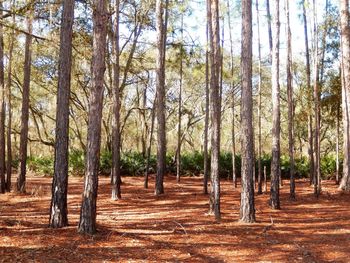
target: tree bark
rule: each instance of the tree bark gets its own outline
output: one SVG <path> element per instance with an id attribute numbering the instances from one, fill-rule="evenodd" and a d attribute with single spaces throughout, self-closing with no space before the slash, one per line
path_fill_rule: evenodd
<path id="1" fill-rule="evenodd" d="M 177 141 L 177 145 L 176 166 L 176 170 L 177 182 L 180 182 L 181 162 L 181 139 L 182 135 L 181 130 L 182 108 L 182 104 L 183 76 L 183 29 L 184 31 L 183 24 L 183 15 L 182 13 L 181 20 L 181 40 L 180 61 L 180 66 L 179 73 L 180 77 L 179 82 L 179 92 L 178 113 L 178 122 Z"/>
<path id="2" fill-rule="evenodd" d="M 280 95 L 279 72 L 279 61 L 280 29 L 280 24 L 279 17 L 280 13 L 279 6 L 279 0 L 274 0 L 273 31 L 273 41 L 272 64 L 272 116 L 273 120 L 272 131 L 272 152 L 271 175 L 271 183 L 270 204 L 273 209 L 280 209 L 279 187 L 280 169 Z"/>
<path id="3" fill-rule="evenodd" d="M 289 149 L 290 171 L 290 199 L 295 200 L 295 174 L 294 151 L 294 105 L 292 80 L 292 50 L 291 39 L 292 35 L 291 34 L 290 21 L 289 0 L 285 0 L 285 5 L 287 24 L 286 23 L 287 39 L 287 69 L 286 67 L 287 75 L 287 90 L 288 112 L 288 143 Z"/>
<path id="4" fill-rule="evenodd" d="M 208 184 L 210 169 L 208 154 L 208 147 L 209 139 L 208 141 L 209 125 L 209 109 L 210 105 L 209 76 L 209 33 L 210 11 L 210 1 L 206 1 L 207 12 L 206 31 L 206 48 L 205 81 L 205 115 L 204 138 L 204 151 L 203 155 L 204 161 L 204 165 L 203 188 L 203 192 L 204 194 L 208 194 Z"/>
<path id="5" fill-rule="evenodd" d="M 341 54 L 342 96 L 343 118 L 343 138 L 344 142 L 343 147 L 343 176 L 340 182 L 339 189 L 341 190 L 350 191 L 350 115 L 349 111 L 350 107 L 350 38 L 349 15 L 349 0 L 340 0 L 340 16 L 341 38 Z"/>
<path id="6" fill-rule="evenodd" d="M 29 109 L 29 103 L 30 86 L 31 66 L 32 44 L 32 12 L 27 19 L 27 30 L 29 34 L 26 34 L 25 45 L 25 51 L 24 72 L 23 89 L 22 98 L 21 121 L 20 143 L 19 156 L 19 172 L 17 180 L 17 191 L 24 193 L 26 184 L 26 169 L 27 155 L 28 133 Z"/>
<path id="7" fill-rule="evenodd" d="M 271 21 L 272 19 L 270 9 L 270 1 L 268 0 L 266 0 L 266 8 L 267 18 L 268 28 L 269 46 L 269 52 L 270 50 L 269 56 L 269 60 L 271 64 L 272 58 L 273 41 L 272 38 L 272 30 Z"/>
<path id="8" fill-rule="evenodd" d="M 262 78 L 261 57 L 261 50 L 260 31 L 259 2 L 256 0 L 257 29 L 258 45 L 258 73 L 259 77 L 258 78 L 258 189 L 257 193 L 262 195 L 262 169 L 261 158 L 262 154 L 261 143 L 261 111 L 262 101 L 261 103 L 262 91 Z"/>
<path id="9" fill-rule="evenodd" d="M 252 89 L 252 1 L 246 0 L 242 0 L 242 26 L 241 75 L 242 78 L 241 83 L 242 90 L 241 115 L 241 140 L 242 162 L 242 172 L 241 179 L 242 183 L 240 211 L 240 221 L 247 223 L 251 223 L 255 222 L 254 190 L 254 183 L 253 179 L 254 173 L 254 149 L 253 142 L 254 138 L 253 131 L 253 112 Z"/>
<path id="10" fill-rule="evenodd" d="M 15 38 L 15 34 L 14 30 L 12 30 L 11 41 L 10 39 L 9 50 L 8 66 L 7 83 L 7 113 L 8 117 L 7 128 L 7 152 L 6 175 L 6 189 L 9 193 L 11 191 L 12 181 L 12 142 L 11 138 L 12 128 L 12 95 L 11 91 L 12 79 L 12 67 L 13 51 Z M 12 22 L 14 25 L 15 21 L 15 15 L 12 15 Z"/>
<path id="11" fill-rule="evenodd" d="M 314 31 L 314 46 L 315 44 L 314 53 L 314 105 L 315 123 L 314 146 L 314 193 L 317 198 L 321 191 L 321 182 L 320 159 L 320 103 L 319 79 L 319 67 L 318 44 L 318 40 L 317 17 L 317 9 L 315 0 L 313 2 Z"/>
<path id="12" fill-rule="evenodd" d="M 61 22 L 60 43 L 59 68 L 58 75 L 57 105 L 56 122 L 56 139 L 55 152 L 54 175 L 52 185 L 52 194 L 49 223 L 50 227 L 57 228 L 63 227 L 68 225 L 67 208 L 68 167 L 68 162 L 69 156 L 68 152 L 69 136 L 69 104 L 70 94 L 71 76 L 72 54 L 72 41 L 74 13 L 74 0 L 65 0 L 63 3 L 63 10 Z"/>
<path id="13" fill-rule="evenodd" d="M 305 48 L 306 68 L 307 86 L 308 108 L 311 108 L 312 103 L 311 88 L 311 80 L 310 59 L 309 51 L 308 32 L 307 20 L 306 11 L 306 2 L 307 1 L 303 0 L 303 16 L 304 26 Z M 314 158 L 313 151 L 314 153 L 313 142 L 313 138 L 312 117 L 312 113 L 313 112 L 309 111 L 308 122 L 308 138 L 309 142 L 308 149 L 309 158 L 310 170 L 310 184 L 314 183 L 313 182 L 314 174 Z"/>
<path id="14" fill-rule="evenodd" d="M 163 7 L 164 3 L 163 0 L 156 0 L 157 34 L 157 46 L 156 73 L 157 107 L 157 122 L 158 126 L 157 135 L 157 170 L 155 186 L 155 195 L 160 195 L 164 193 L 164 188 L 163 184 L 164 176 L 166 172 L 166 139 L 165 100 L 165 61 L 166 41 L 167 19 L 167 10 L 168 0 L 166 0 L 165 7 Z M 165 17 L 163 20 L 163 14 L 165 10 Z"/>
<path id="15" fill-rule="evenodd" d="M 113 104 L 112 139 L 112 168 L 111 172 L 112 186 L 112 194 L 111 199 L 116 200 L 121 199 L 121 190 L 120 186 L 121 182 L 120 163 L 120 138 L 121 140 L 120 133 L 120 87 L 119 80 L 120 76 L 119 53 L 120 53 L 119 48 L 119 0 L 115 0 L 115 18 L 113 28 L 112 46 L 113 68 Z"/>
<path id="16" fill-rule="evenodd" d="M 210 170 L 211 178 L 211 185 L 209 201 L 210 207 L 210 213 L 214 213 L 216 221 L 221 219 L 220 204 L 220 181 L 219 168 L 220 146 L 220 126 L 221 120 L 220 85 L 219 81 L 221 60 L 220 43 L 219 16 L 219 11 L 218 0 L 213 0 L 210 4 L 210 19 L 209 28 L 210 50 L 210 93 L 211 115 L 211 172 Z"/>
<path id="17" fill-rule="evenodd" d="M 6 97 L 4 78 L 4 51 L 3 30 L 3 26 L 1 22 L 0 27 L 0 193 L 5 193 L 6 189 L 6 182 L 5 177 L 6 163 L 5 159 L 6 155 L 6 149 L 5 151 L 6 146 L 5 133 L 5 95 Z M 4 2 L 0 1 L 0 16 L 2 17 L 3 13 L 2 11 L 3 7 L 3 3 Z"/>
<path id="18" fill-rule="evenodd" d="M 98 183 L 98 178 L 101 135 L 101 125 L 103 101 L 105 63 L 106 41 L 108 17 L 106 5 L 106 0 L 93 0 L 93 45 L 92 68 L 92 84 L 89 102 L 89 116 L 87 141 L 86 168 L 84 182 L 84 186 L 78 231 L 81 233 L 94 234 L 96 231 L 96 207 Z"/>
<path id="19" fill-rule="evenodd" d="M 230 0 L 228 0 L 227 3 L 227 9 L 228 23 L 229 29 L 230 51 L 230 79 L 231 77 L 230 83 L 230 87 L 232 94 L 232 103 L 231 107 L 232 115 L 232 121 L 231 125 L 232 125 L 231 131 L 232 149 L 231 147 L 232 157 L 232 172 L 233 184 L 234 188 L 237 188 L 237 180 L 235 158 L 236 154 L 235 133 L 235 100 L 234 79 L 234 62 L 233 45 L 232 30 L 231 19 L 230 4 Z"/>

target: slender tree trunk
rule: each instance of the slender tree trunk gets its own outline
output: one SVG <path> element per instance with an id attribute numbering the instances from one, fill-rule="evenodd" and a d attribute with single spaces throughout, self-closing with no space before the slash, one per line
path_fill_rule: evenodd
<path id="1" fill-rule="evenodd" d="M 180 77 L 179 84 L 179 94 L 178 115 L 178 121 L 177 142 L 177 149 L 176 164 L 176 168 L 177 182 L 180 182 L 181 156 L 181 129 L 182 109 L 182 99 L 183 71 L 183 46 L 182 46 L 181 45 L 180 56 L 180 68 L 179 73 Z M 181 20 L 181 44 L 183 45 L 183 14 L 182 13 Z"/>
<path id="2" fill-rule="evenodd" d="M 242 3 L 242 27 L 241 74 L 242 78 L 241 83 L 242 90 L 241 115 L 241 138 L 242 160 L 242 175 L 241 179 L 242 183 L 240 211 L 240 221 L 248 223 L 256 222 L 255 221 L 254 190 L 253 173 L 254 165 L 254 149 L 253 142 L 254 138 L 253 131 L 253 112 L 252 89 L 252 1 L 244 0 Z"/>
<path id="3" fill-rule="evenodd" d="M 268 28 L 269 46 L 269 52 L 270 50 L 269 58 L 270 64 L 272 60 L 273 39 L 272 41 L 272 30 L 271 21 L 272 19 L 270 9 L 270 1 L 268 0 L 266 0 L 266 8 L 267 18 Z"/>
<path id="4" fill-rule="evenodd" d="M 287 66 L 286 70 L 287 72 L 287 80 L 288 114 L 288 141 L 289 149 L 290 171 L 290 199 L 295 200 L 295 177 L 294 179 L 295 174 L 294 151 L 294 101 L 293 97 L 292 74 L 292 55 L 291 36 L 290 19 L 289 4 L 289 0 L 285 0 L 285 5 L 287 24 L 286 23 L 287 39 Z"/>
<path id="5" fill-rule="evenodd" d="M 4 50 L 3 31 L 3 27 L 2 23 L 0 25 L 0 193 L 5 193 L 6 189 L 5 170 L 6 169 L 5 164 L 5 155 L 6 157 L 5 150 L 6 146 L 5 133 L 5 97 L 6 91 L 5 93 L 4 72 Z M 2 11 L 3 7 L 3 3 L 4 2 L 0 1 L 0 16 L 2 17 L 3 13 Z M 1 22 L 2 22 L 3 19 L 1 19 Z"/>
<path id="6" fill-rule="evenodd" d="M 13 28 L 9 47 L 8 69 L 7 80 L 7 113 L 8 117 L 7 128 L 7 152 L 6 177 L 6 189 L 9 193 L 11 190 L 12 180 L 11 175 L 12 177 L 12 142 L 11 138 L 12 128 L 12 96 L 11 92 L 12 78 L 12 66 L 13 52 L 15 37 L 15 33 Z M 12 23 L 15 24 L 15 15 L 12 15 Z"/>
<path id="7" fill-rule="evenodd" d="M 49 223 L 50 227 L 57 228 L 63 227 L 68 225 L 67 208 L 68 167 L 69 121 L 69 105 L 71 78 L 72 52 L 72 29 L 74 17 L 74 0 L 65 0 L 63 3 L 63 10 L 61 22 L 60 43 L 59 69 L 57 97 L 56 130 L 55 160 L 54 169 L 54 175 L 52 185 L 52 194 Z"/>
<path id="8" fill-rule="evenodd" d="M 27 149 L 28 139 L 28 132 L 29 110 L 29 102 L 30 86 L 31 66 L 32 44 L 32 14 L 30 14 L 27 20 L 28 33 L 25 40 L 25 50 L 24 73 L 23 87 L 22 98 L 21 121 L 20 143 L 19 156 L 19 172 L 17 180 L 17 191 L 23 193 L 25 192 L 26 174 Z"/>
<path id="9" fill-rule="evenodd" d="M 350 107 L 350 37 L 349 14 L 349 0 L 340 0 L 340 11 L 341 43 L 341 64 L 342 68 L 341 72 L 342 78 L 342 96 L 343 118 L 343 138 L 344 142 L 343 149 L 344 150 L 343 157 L 343 176 L 340 182 L 339 189 L 347 191 L 350 191 L 350 115 L 349 111 Z"/>
<path id="10" fill-rule="evenodd" d="M 335 182 L 338 186 L 339 185 L 340 169 L 339 152 L 339 145 L 340 127 L 340 106 L 338 102 L 337 107 L 336 125 L 336 178 Z"/>
<path id="11" fill-rule="evenodd" d="M 267 191 L 267 175 L 266 166 L 264 166 L 264 187 L 263 192 L 266 193 Z"/>
<path id="12" fill-rule="evenodd" d="M 230 83 L 230 87 L 232 94 L 232 103 L 231 107 L 232 113 L 232 121 L 231 125 L 232 125 L 231 131 L 232 147 L 231 145 L 232 159 L 232 172 L 233 184 L 234 188 L 237 188 L 237 182 L 235 158 L 236 154 L 235 135 L 235 100 L 234 79 L 234 62 L 233 47 L 232 28 L 231 21 L 230 0 L 227 0 L 227 13 L 229 30 L 230 50 L 230 79 L 231 77 Z"/>
<path id="13" fill-rule="evenodd" d="M 303 15 L 304 27 L 305 47 L 306 69 L 307 85 L 308 107 L 309 108 L 311 108 L 312 103 L 311 88 L 311 80 L 310 59 L 309 50 L 308 33 L 308 29 L 306 11 L 306 0 L 303 0 Z M 309 158 L 310 170 L 310 184 L 314 183 L 313 182 L 314 172 L 314 158 L 313 151 L 314 153 L 313 144 L 313 138 L 312 117 L 312 113 L 313 112 L 309 111 L 308 122 L 308 138 L 309 142 L 308 149 Z"/>
<path id="14" fill-rule="evenodd" d="M 219 16 L 219 11 L 218 0 L 213 0 L 210 4 L 210 21 L 209 25 L 210 53 L 210 71 L 211 69 L 210 78 L 210 93 L 211 115 L 211 173 L 211 185 L 209 202 L 210 206 L 210 213 L 214 213 L 216 220 L 220 220 L 221 216 L 220 207 L 220 186 L 219 167 L 220 145 L 220 126 L 221 120 L 220 85 L 219 81 L 221 60 L 220 43 Z"/>
<path id="15" fill-rule="evenodd" d="M 261 51 L 260 30 L 260 19 L 259 8 L 259 4 L 258 0 L 256 0 L 257 29 L 258 43 L 258 60 L 259 58 L 258 67 L 259 76 L 258 83 L 258 190 L 257 194 L 262 194 L 262 169 L 261 158 L 262 154 L 261 145 L 261 108 L 262 104 L 261 100 L 262 94 L 261 88 L 262 82 L 262 78 L 261 57 Z"/>
<path id="16" fill-rule="evenodd" d="M 166 32 L 166 24 L 167 16 L 165 14 L 165 23 L 163 22 L 164 4 L 163 0 L 157 0 L 156 3 L 157 31 L 157 48 L 158 52 L 157 57 L 156 73 L 157 107 L 157 121 L 158 125 L 157 136 L 157 170 L 155 186 L 155 195 L 159 195 L 164 193 L 163 179 L 166 172 L 166 136 L 165 107 L 165 54 Z M 166 0 L 165 7 L 165 13 L 167 14 L 167 10 L 168 0 Z"/>
<path id="17" fill-rule="evenodd" d="M 104 83 L 104 73 L 106 68 L 105 64 L 106 42 L 107 28 L 108 18 L 106 0 L 93 0 L 93 45 L 92 68 L 92 84 L 89 102 L 89 117 L 87 137 L 86 172 L 85 170 L 84 186 L 78 231 L 81 233 L 94 234 L 96 231 L 96 207 L 98 184 L 99 161 L 100 153 L 101 131 L 101 125 L 103 101 Z"/>
<path id="18" fill-rule="evenodd" d="M 120 165 L 120 115 L 120 90 L 119 79 L 120 75 L 119 66 L 119 0 L 115 0 L 115 18 L 113 28 L 112 48 L 113 66 L 113 114 L 112 137 L 112 168 L 111 172 L 112 186 L 112 200 L 116 200 L 121 199 L 121 191 L 120 186 L 121 182 Z"/>
<path id="19" fill-rule="evenodd" d="M 315 196 L 319 196 L 321 189 L 321 182 L 320 159 L 320 103 L 319 79 L 319 68 L 318 45 L 318 40 L 317 17 L 317 10 L 315 0 L 313 2 L 314 29 L 314 46 L 315 44 L 314 51 L 314 101 L 315 123 L 314 148 L 314 192 Z"/>
<path id="20" fill-rule="evenodd" d="M 151 127 L 150 131 L 149 144 L 147 150 L 147 157 L 145 175 L 144 186 L 147 190 L 148 186 L 148 175 L 150 163 L 151 151 L 153 136 L 154 129 L 155 115 L 155 110 L 157 98 L 157 94 L 156 94 L 154 99 L 153 106 L 151 114 Z"/>
<path id="21" fill-rule="evenodd" d="M 203 155 L 204 159 L 204 165 L 203 188 L 203 192 L 204 194 L 208 194 L 208 184 L 210 169 L 208 154 L 208 147 L 209 139 L 208 141 L 209 125 L 209 109 L 210 105 L 209 82 L 209 32 L 210 10 L 210 1 L 206 1 L 207 9 L 206 33 L 206 54 L 205 77 L 205 115 L 204 138 L 204 151 Z"/>
<path id="22" fill-rule="evenodd" d="M 273 39 L 272 66 L 272 113 L 273 117 L 272 134 L 272 152 L 271 175 L 271 189 L 270 204 L 273 209 L 280 209 L 279 187 L 280 169 L 280 95 L 279 72 L 279 53 L 280 37 L 279 4 L 279 0 L 275 0 L 274 3 L 273 30 L 274 30 Z"/>

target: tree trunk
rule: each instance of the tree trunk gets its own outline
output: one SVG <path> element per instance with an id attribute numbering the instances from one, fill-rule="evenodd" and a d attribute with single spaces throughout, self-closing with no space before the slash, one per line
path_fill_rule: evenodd
<path id="1" fill-rule="evenodd" d="M 176 170 L 177 182 L 180 182 L 181 156 L 181 129 L 182 109 L 182 99 L 183 71 L 183 15 L 182 13 L 181 20 L 181 44 L 180 57 L 180 68 L 179 73 L 180 77 L 179 82 L 179 94 L 178 115 L 178 122 L 177 141 L 177 147 L 176 166 Z"/>
<path id="2" fill-rule="evenodd" d="M 121 190 L 120 186 L 121 182 L 120 165 L 120 107 L 120 89 L 119 80 L 120 76 L 119 53 L 120 53 L 119 48 L 119 0 L 115 0 L 115 18 L 113 28 L 112 46 L 113 68 L 113 101 L 112 140 L 112 167 L 111 171 L 112 187 L 112 194 L 111 199 L 116 200 L 121 199 Z"/>
<path id="3" fill-rule="evenodd" d="M 232 113 L 232 121 L 231 125 L 232 125 L 231 131 L 232 149 L 231 147 L 232 157 L 232 170 L 233 184 L 234 188 L 237 188 L 237 182 L 235 158 L 236 153 L 235 136 L 235 100 L 234 79 L 234 63 L 233 44 L 232 31 L 231 18 L 230 5 L 230 1 L 228 0 L 227 3 L 227 10 L 228 22 L 229 30 L 230 52 L 230 79 L 231 77 L 230 83 L 230 87 L 232 94 L 232 103 L 231 107 Z"/>
<path id="4" fill-rule="evenodd" d="M 147 157 L 145 175 L 144 188 L 148 189 L 148 175 L 150 163 L 151 151 L 153 136 L 154 129 L 155 115 L 155 110 L 157 98 L 157 94 L 155 94 L 154 103 L 153 101 L 153 106 L 151 114 L 151 126 L 149 138 L 149 144 L 147 150 Z"/>
<path id="5" fill-rule="evenodd" d="M 253 112 L 252 89 L 252 2 L 248 0 L 244 0 L 242 3 L 242 27 L 241 76 L 242 78 L 241 83 L 242 91 L 241 114 L 241 140 L 242 162 L 242 175 L 241 180 L 242 188 L 241 193 L 240 216 L 240 221 L 247 223 L 251 223 L 255 222 L 254 190 L 253 172 L 254 166 L 254 150 L 253 142 L 254 138 L 253 131 Z"/>
<path id="6" fill-rule="evenodd" d="M 163 6 L 163 0 L 157 0 L 156 3 L 157 31 L 157 48 L 158 52 L 157 57 L 156 73 L 157 107 L 157 121 L 158 125 L 157 136 L 157 170 L 155 186 L 155 195 L 160 195 L 164 193 L 163 179 L 166 172 L 166 139 L 165 100 L 165 64 L 166 42 L 167 18 L 167 12 L 168 0 L 166 0 L 165 8 Z M 164 9 L 165 9 L 165 17 L 163 23 L 163 17 Z"/>
<path id="7" fill-rule="evenodd" d="M 5 133 L 5 95 L 4 70 L 4 50 L 3 31 L 3 27 L 2 23 L 0 25 L 0 193 L 5 193 L 6 189 L 5 170 L 5 155 L 6 157 L 5 150 L 6 146 Z M 2 17 L 3 13 L 2 11 L 3 7 L 3 3 L 4 2 L 0 1 L 0 16 Z M 1 19 L 1 22 L 2 22 L 3 19 Z"/>
<path id="8" fill-rule="evenodd" d="M 339 145 L 340 127 L 340 106 L 338 102 L 337 104 L 337 108 L 336 125 L 336 175 L 335 182 L 338 186 L 339 185 L 340 169 L 339 151 Z"/>
<path id="9" fill-rule="evenodd" d="M 7 112 L 8 116 L 7 129 L 7 155 L 6 174 L 7 172 L 6 181 L 6 189 L 9 193 L 11 190 L 12 180 L 11 175 L 12 177 L 12 143 L 11 139 L 12 127 L 12 96 L 11 92 L 12 78 L 12 66 L 13 52 L 15 37 L 15 33 L 13 28 L 9 47 L 8 70 L 7 79 Z M 12 15 L 12 22 L 14 25 L 15 21 L 15 15 Z"/>
<path id="10" fill-rule="evenodd" d="M 211 185 L 209 201 L 210 207 L 210 213 L 215 213 L 215 220 L 220 220 L 221 216 L 220 209 L 220 181 L 219 168 L 220 146 L 220 126 L 221 120 L 220 85 L 219 81 L 221 60 L 220 44 L 219 15 L 219 11 L 218 0 L 213 0 L 210 4 L 210 19 L 209 28 L 210 50 L 210 91 L 211 117 Z"/>
<path id="11" fill-rule="evenodd" d="M 56 140 L 55 153 L 54 174 L 52 186 L 52 194 L 49 225 L 54 228 L 60 228 L 68 225 L 67 210 L 67 198 L 68 176 L 68 162 L 69 156 L 68 152 L 69 136 L 69 106 L 71 78 L 72 52 L 72 29 L 74 17 L 74 0 L 65 0 L 63 3 L 63 10 L 61 23 L 60 42 L 59 68 L 58 75 L 57 105 L 56 122 Z"/>
<path id="12" fill-rule="evenodd" d="M 314 101 L 315 123 L 314 148 L 314 193 L 317 198 L 320 194 L 321 188 L 321 182 L 320 159 L 320 103 L 319 79 L 319 68 L 318 45 L 318 36 L 316 6 L 315 0 L 313 2 L 314 29 L 314 46 L 315 44 L 314 53 Z"/>
<path id="13" fill-rule="evenodd" d="M 340 13 L 341 17 L 340 21 L 341 31 L 341 64 L 342 68 L 341 72 L 342 78 L 342 95 L 343 117 L 343 138 L 344 142 L 343 149 L 344 150 L 343 157 L 343 176 L 339 185 L 339 189 L 347 191 L 350 191 L 350 115 L 349 111 L 350 105 L 350 38 L 349 15 L 349 0 L 340 0 Z"/>
<path id="14" fill-rule="evenodd" d="M 28 139 L 28 132 L 29 110 L 29 102 L 30 86 L 31 66 L 32 44 L 32 15 L 31 13 L 27 19 L 27 30 L 29 34 L 26 34 L 25 45 L 24 75 L 23 86 L 22 98 L 21 121 L 20 143 L 19 154 L 19 172 L 17 180 L 17 191 L 23 193 L 25 192 L 26 174 L 27 149 Z"/>
<path id="15" fill-rule="evenodd" d="M 258 45 L 258 60 L 259 58 L 258 67 L 259 76 L 258 83 L 258 189 L 257 193 L 262 195 L 262 169 L 261 158 L 262 154 L 261 145 L 261 108 L 262 104 L 261 100 L 262 94 L 261 88 L 262 82 L 262 78 L 261 57 L 261 51 L 260 30 L 260 25 L 259 8 L 259 4 L 258 0 L 256 0 L 257 29 Z"/>
<path id="16" fill-rule="evenodd" d="M 271 175 L 271 189 L 270 204 L 273 209 L 280 209 L 279 187 L 280 167 L 280 95 L 279 72 L 279 51 L 280 37 L 279 4 L 279 0 L 275 0 L 274 3 L 273 30 L 273 41 L 272 64 L 272 116 L 273 120 L 272 131 L 272 152 Z"/>
<path id="17" fill-rule="evenodd" d="M 101 125 L 103 101 L 104 83 L 105 61 L 106 41 L 108 17 L 106 5 L 106 1 L 93 0 L 93 45 L 92 68 L 92 84 L 89 101 L 89 117 L 87 137 L 86 172 L 85 170 L 84 186 L 78 231 L 81 233 L 94 234 L 96 231 L 96 206 L 98 183 L 99 161 L 100 153 L 101 131 Z"/>
<path id="18" fill-rule="evenodd" d="M 208 147 L 209 139 L 208 141 L 209 125 L 209 116 L 210 98 L 209 89 L 209 33 L 210 11 L 210 1 L 206 1 L 207 12 L 206 31 L 206 54 L 205 77 L 205 115 L 204 138 L 204 151 L 203 155 L 204 161 L 204 165 L 203 188 L 203 192 L 204 194 L 208 194 L 208 184 L 210 169 L 208 154 Z"/>
<path id="19" fill-rule="evenodd" d="M 287 69 L 286 67 L 287 75 L 287 89 L 288 111 L 288 141 L 289 149 L 290 171 L 290 199 L 295 200 L 295 180 L 294 175 L 295 175 L 294 152 L 294 101 L 293 97 L 292 74 L 292 53 L 291 38 L 290 19 L 289 4 L 289 0 L 285 0 L 285 5 L 287 24 L 286 23 L 287 39 Z"/>
<path id="20" fill-rule="evenodd" d="M 270 50 L 269 56 L 269 60 L 271 64 L 272 58 L 272 51 L 273 47 L 272 32 L 271 21 L 272 19 L 270 9 L 270 1 L 268 0 L 266 0 L 266 10 L 267 16 L 268 28 L 269 46 L 269 52 Z"/>
<path id="21" fill-rule="evenodd" d="M 303 0 L 303 16 L 304 26 L 305 48 L 306 67 L 307 85 L 308 107 L 310 109 L 312 104 L 311 87 L 311 80 L 310 59 L 309 51 L 308 34 L 307 18 L 306 13 L 306 2 L 307 1 Z M 313 182 L 314 172 L 314 158 L 313 151 L 314 153 L 313 144 L 313 138 L 312 117 L 312 111 L 307 111 L 309 112 L 308 121 L 308 138 L 309 142 L 308 149 L 309 158 L 310 170 L 310 184 L 314 183 Z"/>

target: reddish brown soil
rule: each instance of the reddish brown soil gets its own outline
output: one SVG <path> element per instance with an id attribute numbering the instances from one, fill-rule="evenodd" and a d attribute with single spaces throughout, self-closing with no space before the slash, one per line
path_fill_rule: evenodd
<path id="1" fill-rule="evenodd" d="M 27 187 L 28 194 L 24 195 L 13 193 L 0 195 L 0 262 L 159 262 L 163 261 L 176 262 L 350 262 L 350 195 L 339 193 L 332 181 L 323 182 L 323 192 L 319 199 L 314 198 L 311 188 L 306 181 L 297 181 L 297 201 L 290 201 L 288 197 L 289 185 L 282 187 L 281 197 L 282 211 L 272 211 L 267 204 L 268 194 L 256 196 L 256 210 L 257 224 L 242 224 L 237 222 L 239 215 L 239 190 L 233 190 L 230 181 L 222 181 L 222 223 L 216 223 L 212 216 L 206 214 L 208 207 L 208 197 L 201 193 L 201 178 L 183 178 L 181 183 L 177 184 L 173 175 L 165 180 L 166 195 L 157 198 L 153 194 L 153 189 L 143 189 L 143 179 L 136 177 L 125 177 L 122 185 L 123 201 L 110 201 L 109 178 L 100 178 L 97 219 L 99 232 L 94 236 L 84 236 L 77 233 L 82 186 L 82 178 L 69 178 L 69 217 L 70 227 L 62 229 L 51 229 L 47 227 L 50 198 L 51 178 L 35 177 L 28 178 Z M 152 179 L 149 185 L 153 186 Z"/>

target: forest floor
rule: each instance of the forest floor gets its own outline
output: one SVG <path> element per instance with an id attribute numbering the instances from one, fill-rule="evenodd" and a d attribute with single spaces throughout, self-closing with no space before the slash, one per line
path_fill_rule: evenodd
<path id="1" fill-rule="evenodd" d="M 70 177 L 68 202 L 69 208 L 69 227 L 61 229 L 48 229 L 48 216 L 51 192 L 51 177 L 31 177 L 27 178 L 27 194 L 20 195 L 13 192 L 0 195 L 0 262 L 181 262 L 350 262 L 350 194 L 339 193 L 333 181 L 324 181 L 322 195 L 317 199 L 313 194 L 313 190 L 306 180 L 298 180 L 296 185 L 297 201 L 291 201 L 288 196 L 289 186 L 286 181 L 281 190 L 281 211 L 272 211 L 268 205 L 268 193 L 256 197 L 256 213 L 257 223 L 251 224 L 238 223 L 240 194 L 238 189 L 234 190 L 230 181 L 222 180 L 222 197 L 221 201 L 222 219 L 220 223 L 216 223 L 212 216 L 206 214 L 208 210 L 208 196 L 202 195 L 202 181 L 200 177 L 186 177 L 178 184 L 173 176 L 166 176 L 165 181 L 165 195 L 158 197 L 153 196 L 154 177 L 150 179 L 150 189 L 143 189 L 143 177 L 123 177 L 123 199 L 119 201 L 110 201 L 109 177 L 100 177 L 97 215 L 98 233 L 94 236 L 85 236 L 77 233 L 77 228 L 83 184 L 82 178 Z"/>

